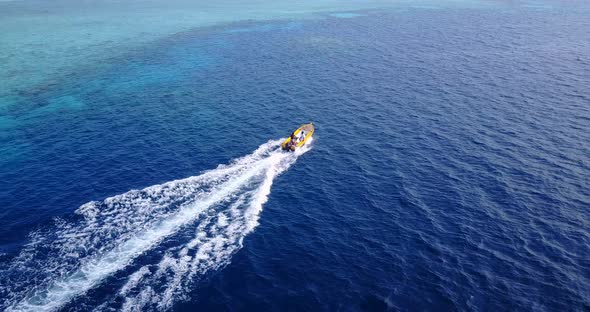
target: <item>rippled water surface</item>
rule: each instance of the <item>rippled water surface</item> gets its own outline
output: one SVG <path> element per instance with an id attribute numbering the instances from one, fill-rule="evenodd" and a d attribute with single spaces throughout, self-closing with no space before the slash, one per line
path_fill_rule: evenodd
<path id="1" fill-rule="evenodd" d="M 114 41 L 105 47 L 85 45 L 79 59 L 69 50 L 51 52 L 72 62 L 46 65 L 40 75 L 3 69 L 0 109 L 0 308 L 10 310 L 110 311 L 115 310 L 296 310 L 366 310 L 587 311 L 590 306 L 590 7 L 583 2 L 486 2 L 411 3 L 340 10 L 328 7 L 301 9 L 300 15 L 274 16 L 249 20 L 239 17 L 195 27 L 190 23 L 149 34 L 126 44 L 124 37 L 105 35 Z M 282 153 L 279 141 L 301 123 L 313 121 L 317 130 L 312 144 L 296 153 Z M 13 49 L 0 47 L 7 65 L 20 69 Z M 79 25 L 79 31 L 97 26 Z"/>

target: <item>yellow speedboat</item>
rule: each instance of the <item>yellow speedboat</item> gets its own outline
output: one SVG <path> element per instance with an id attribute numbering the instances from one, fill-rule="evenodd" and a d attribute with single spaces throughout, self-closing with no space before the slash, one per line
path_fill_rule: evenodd
<path id="1" fill-rule="evenodd" d="M 285 140 L 281 145 L 283 150 L 289 150 L 293 151 L 298 148 L 304 145 L 312 136 L 314 132 L 314 125 L 312 123 L 304 124 L 292 133 L 290 137 Z"/>

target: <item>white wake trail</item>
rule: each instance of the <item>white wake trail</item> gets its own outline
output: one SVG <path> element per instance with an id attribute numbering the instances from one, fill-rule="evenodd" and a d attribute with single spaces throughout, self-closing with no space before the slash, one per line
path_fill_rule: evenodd
<path id="1" fill-rule="evenodd" d="M 166 248 L 164 255 L 158 263 L 145 265 L 128 274 L 127 281 L 110 301 L 123 300 L 121 308 L 125 310 L 140 310 L 146 308 L 167 309 L 178 299 L 183 297 L 183 290 L 188 287 L 204 273 L 227 264 L 234 253 L 241 248 L 243 238 L 256 227 L 262 207 L 267 200 L 274 178 L 295 162 L 298 156 L 306 152 L 310 147 L 302 149 L 295 153 L 286 153 L 279 150 L 279 140 L 261 145 L 254 153 L 197 176 L 153 186 L 139 191 L 132 191 L 97 202 L 91 202 L 80 207 L 77 212 L 85 218 L 77 223 L 57 222 L 57 228 L 47 232 L 40 232 L 33 236 L 33 241 L 13 262 L 5 271 L 14 274 L 34 275 L 34 281 L 14 277 L 0 280 L 13 283 L 2 287 L 1 292 L 7 294 L 7 301 L 0 304 L 10 311 L 52 311 L 60 308 L 94 288 L 116 273 L 133 266 L 134 260 L 145 253 L 160 246 L 166 239 L 188 229 L 195 223 L 193 239 Z M 47 270 L 46 274 L 40 274 L 34 270 Z"/>

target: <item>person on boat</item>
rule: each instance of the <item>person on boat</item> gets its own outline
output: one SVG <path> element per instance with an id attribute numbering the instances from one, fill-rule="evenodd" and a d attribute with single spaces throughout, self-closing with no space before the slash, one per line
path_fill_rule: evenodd
<path id="1" fill-rule="evenodd" d="M 297 144 L 298 142 L 297 143 L 298 138 L 294 135 L 296 134 L 294 132 L 291 136 L 290 145 L 293 146 Z"/>
<path id="2" fill-rule="evenodd" d="M 303 129 L 300 133 L 299 141 L 303 141 L 305 139 L 305 135 Z"/>

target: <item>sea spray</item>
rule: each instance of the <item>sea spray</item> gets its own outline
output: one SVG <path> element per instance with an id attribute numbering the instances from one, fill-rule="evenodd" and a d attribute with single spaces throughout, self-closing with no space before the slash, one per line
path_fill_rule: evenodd
<path id="1" fill-rule="evenodd" d="M 82 218 L 77 221 L 58 220 L 54 228 L 32 234 L 32 240 L 4 271 L 12 274 L 2 276 L 2 291 L 6 299 L 0 306 L 13 311 L 45 311 L 56 310 L 101 284 L 117 272 L 125 271 L 128 280 L 104 302 L 121 301 L 123 310 L 140 310 L 146 308 L 168 308 L 186 293 L 190 287 L 205 272 L 217 269 L 227 264 L 234 253 L 241 248 L 244 237 L 256 227 L 263 204 L 267 201 L 274 178 L 292 165 L 309 147 L 290 153 L 279 151 L 280 139 L 263 144 L 251 154 L 197 176 L 165 183 L 111 197 L 99 202 L 91 202 L 83 205 L 76 211 Z M 159 262 L 141 266 L 133 265 L 137 258 L 151 250 L 164 248 Z M 179 240 L 172 244 L 161 243 L 182 231 L 193 231 L 192 239 Z"/>

